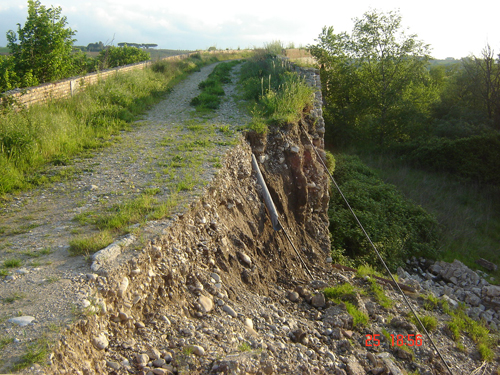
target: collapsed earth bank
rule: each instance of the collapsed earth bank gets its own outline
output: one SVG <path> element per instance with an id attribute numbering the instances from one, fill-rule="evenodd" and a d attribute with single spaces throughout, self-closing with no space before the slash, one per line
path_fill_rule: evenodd
<path id="1" fill-rule="evenodd" d="M 101 268 L 84 281 L 97 291 L 86 318 L 76 322 L 71 330 L 65 333 L 51 357 L 50 373 L 155 373 L 207 373 L 213 370 L 214 361 L 232 353 L 241 353 L 242 348 L 263 350 L 267 347 L 257 327 L 261 319 L 260 306 L 270 304 L 282 288 L 292 289 L 309 283 L 310 275 L 324 272 L 330 247 L 327 212 L 329 198 L 328 177 L 311 144 L 311 139 L 324 159 L 324 124 L 321 114 L 321 93 L 316 92 L 315 108 L 307 110 L 300 122 L 271 130 L 267 134 L 249 136 L 227 154 L 222 168 L 197 202 L 193 202 L 187 212 L 178 215 L 166 234 L 150 242 L 137 257 L 123 257 Z M 272 228 L 251 163 L 251 152 L 256 156 L 283 225 L 290 237 L 291 243 L 282 231 L 276 232 Z M 311 69 L 307 77 L 311 84 L 319 85 L 319 74 Z M 227 335 L 223 333 L 226 325 L 231 327 Z M 255 363 L 255 370 L 265 365 Z"/>

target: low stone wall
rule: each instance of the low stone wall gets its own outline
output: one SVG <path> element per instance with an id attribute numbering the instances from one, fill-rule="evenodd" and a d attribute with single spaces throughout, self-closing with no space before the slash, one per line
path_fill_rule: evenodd
<path id="1" fill-rule="evenodd" d="M 2 94 L 0 100 L 0 105 L 10 102 L 14 102 L 18 107 L 28 107 L 33 104 L 38 103 L 43 103 L 55 99 L 70 97 L 83 88 L 115 74 L 122 73 L 138 69 L 143 69 L 152 64 L 151 60 L 123 66 L 89 74 L 81 77 L 73 77 L 58 81 L 47 83 L 34 87 L 10 90 Z M 170 56 L 163 59 L 173 61 L 184 59 L 199 52 L 193 52 L 193 53 Z M 207 52 L 212 54 L 229 53 L 227 54 L 238 52 L 233 50 L 226 50 L 222 51 L 213 51 Z"/>

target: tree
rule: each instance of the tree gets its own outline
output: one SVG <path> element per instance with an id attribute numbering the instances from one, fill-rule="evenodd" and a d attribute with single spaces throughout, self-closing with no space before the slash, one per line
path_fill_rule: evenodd
<path id="1" fill-rule="evenodd" d="M 72 37 L 77 33 L 67 26 L 66 17 L 61 16 L 61 7 L 52 8 L 48 9 L 38 1 L 28 0 L 28 18 L 23 27 L 19 23 L 17 33 L 11 30 L 7 32 L 8 45 L 12 54 L 16 72 L 19 77 L 32 76 L 40 82 L 47 82 L 66 77 L 72 68 L 71 59 L 73 41 Z"/>
<path id="2" fill-rule="evenodd" d="M 500 129 L 500 54 L 496 61 L 494 51 L 488 44 L 482 51 L 480 58 L 473 56 L 463 61 L 464 67 L 467 73 L 471 78 L 472 83 L 469 87 L 471 93 L 479 103 L 487 115 L 489 120 L 491 120 L 495 128 Z"/>
<path id="3" fill-rule="evenodd" d="M 430 104 L 437 99 L 437 92 L 432 85 L 427 66 L 429 58 L 429 46 L 420 41 L 415 34 L 407 34 L 401 23 L 402 19 L 398 12 L 380 13 L 376 11 L 368 11 L 360 18 L 354 20 L 354 27 L 351 35 L 345 33 L 335 34 L 332 27 L 324 29 L 317 40 L 317 44 L 310 47 L 311 52 L 318 60 L 322 67 L 327 100 L 332 100 L 333 104 L 327 103 L 327 107 L 333 107 L 333 120 L 338 119 L 352 130 L 364 129 L 371 139 L 376 137 L 381 145 L 388 140 L 400 140 L 407 139 L 423 121 L 430 108 Z"/>

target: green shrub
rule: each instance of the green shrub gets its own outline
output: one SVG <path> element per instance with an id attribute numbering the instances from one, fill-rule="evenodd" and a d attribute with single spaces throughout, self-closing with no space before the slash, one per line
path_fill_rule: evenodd
<path id="1" fill-rule="evenodd" d="M 465 138 L 454 139 L 438 138 L 433 138 L 423 143 L 419 142 L 410 143 L 401 145 L 394 148 L 397 154 L 401 155 L 402 159 L 417 167 L 427 169 L 444 172 L 448 172 L 474 182 L 488 183 L 500 185 L 500 149 L 500 133 L 491 133 L 483 135 L 478 135 Z"/>
<path id="2" fill-rule="evenodd" d="M 130 47 L 126 45 L 121 47 L 110 46 L 100 52 L 98 58 L 101 63 L 101 68 L 105 69 L 141 62 L 146 61 L 150 59 L 149 53 L 139 48 L 135 47 Z"/>
<path id="3" fill-rule="evenodd" d="M 420 207 L 404 198 L 393 185 L 386 184 L 371 170 L 360 161 L 358 157 L 345 155 L 336 155 L 336 168 L 334 176 L 339 186 L 379 251 L 391 270 L 395 270 L 402 265 L 407 258 L 413 255 L 421 255 L 427 257 L 435 257 L 439 246 L 439 232 L 437 220 Z M 330 231 L 332 238 L 332 257 L 337 263 L 349 264 L 356 267 L 365 264 L 382 271 L 382 267 L 372 248 L 339 194 L 336 190 L 331 190 L 329 214 L 330 220 Z"/>

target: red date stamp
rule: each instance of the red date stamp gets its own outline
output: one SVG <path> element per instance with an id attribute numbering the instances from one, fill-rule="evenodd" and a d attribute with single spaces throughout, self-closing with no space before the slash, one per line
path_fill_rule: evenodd
<path id="1" fill-rule="evenodd" d="M 391 334 L 391 346 L 421 346 L 423 342 L 421 334 L 411 334 L 405 335 L 399 334 L 397 335 Z M 372 334 L 374 335 L 367 334 L 365 341 L 365 346 L 380 346 L 380 334 Z"/>

